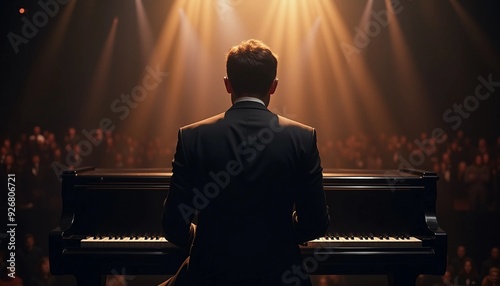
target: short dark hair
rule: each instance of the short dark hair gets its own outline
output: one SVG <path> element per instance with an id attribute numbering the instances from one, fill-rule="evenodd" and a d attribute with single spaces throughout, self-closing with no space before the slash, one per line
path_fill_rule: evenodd
<path id="1" fill-rule="evenodd" d="M 227 76 L 235 94 L 239 96 L 246 93 L 252 94 L 265 95 L 268 91 L 276 77 L 277 71 L 277 58 L 266 44 L 258 40 L 252 39 L 244 41 L 239 45 L 232 47 L 227 54 L 226 63 L 226 68 Z"/>

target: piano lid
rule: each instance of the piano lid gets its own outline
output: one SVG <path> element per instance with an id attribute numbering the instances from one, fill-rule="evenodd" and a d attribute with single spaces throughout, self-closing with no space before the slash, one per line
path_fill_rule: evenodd
<path id="1" fill-rule="evenodd" d="M 396 177 L 402 179 L 415 179 L 423 176 L 430 177 L 435 177 L 437 173 L 421 170 L 408 170 L 404 169 L 396 170 L 380 170 L 358 169 L 324 169 L 323 176 L 325 178 L 334 178 L 357 179 L 355 180 L 364 179 L 389 178 Z M 62 175 L 81 176 L 95 176 L 118 177 L 141 177 L 145 176 L 152 177 L 170 177 L 172 174 L 172 170 L 168 168 L 142 168 L 120 169 L 109 169 L 89 167 L 85 167 L 77 170 L 64 171 Z"/>
<path id="2" fill-rule="evenodd" d="M 431 177 L 435 177 L 437 173 L 421 170 L 408 170 L 404 169 L 396 170 L 380 170 L 358 169 L 324 169 L 323 176 L 325 178 L 340 178 L 361 180 L 364 179 L 391 178 L 396 177 L 400 179 L 415 179 L 423 177 L 421 176 Z"/>
<path id="3" fill-rule="evenodd" d="M 375 188 L 378 186 L 387 188 L 388 187 L 422 186 L 427 179 L 433 182 L 438 179 L 436 173 L 420 170 L 376 170 L 354 169 L 325 169 L 323 173 L 323 179 L 325 190 L 341 186 L 361 187 L 368 186 Z M 74 183 L 80 182 L 85 184 L 92 183 L 99 183 L 103 184 L 112 183 L 131 183 L 158 184 L 169 184 L 172 174 L 171 169 L 163 168 L 121 169 L 105 169 L 99 168 L 87 167 L 76 170 L 66 171 L 62 173 L 62 178 L 71 178 L 76 180 Z"/>

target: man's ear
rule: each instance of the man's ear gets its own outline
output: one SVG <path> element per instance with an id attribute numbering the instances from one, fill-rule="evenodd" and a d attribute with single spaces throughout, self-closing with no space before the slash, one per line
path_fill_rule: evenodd
<path id="1" fill-rule="evenodd" d="M 278 79 L 276 78 L 273 82 L 270 88 L 269 93 L 270 94 L 274 94 L 275 91 L 277 87 L 278 83 Z"/>
<path id="2" fill-rule="evenodd" d="M 231 93 L 229 94 L 233 93 L 233 90 L 230 82 L 228 78 L 227 77 L 226 75 L 224 78 L 224 82 L 226 89 L 227 93 Z"/>

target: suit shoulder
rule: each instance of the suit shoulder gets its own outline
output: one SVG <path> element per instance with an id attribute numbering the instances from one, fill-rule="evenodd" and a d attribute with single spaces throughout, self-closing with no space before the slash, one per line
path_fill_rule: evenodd
<path id="1" fill-rule="evenodd" d="M 181 130 L 185 131 L 194 129 L 201 128 L 205 126 L 212 125 L 221 120 L 224 118 L 224 113 L 221 113 L 208 118 L 207 118 L 197 122 L 192 123 L 188 125 L 181 127 Z"/>
<path id="2" fill-rule="evenodd" d="M 312 132 L 315 130 L 314 128 L 310 126 L 297 121 L 295 121 L 286 117 L 285 117 L 278 115 L 278 122 L 280 126 L 287 128 L 299 129 L 302 130 Z"/>

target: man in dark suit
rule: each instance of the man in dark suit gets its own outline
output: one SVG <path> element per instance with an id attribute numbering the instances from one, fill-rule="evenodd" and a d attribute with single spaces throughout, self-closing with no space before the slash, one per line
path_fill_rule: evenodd
<path id="1" fill-rule="evenodd" d="M 173 173 L 168 196 L 164 204 L 163 225 L 166 238 L 173 243 L 190 251 L 190 256 L 176 275 L 168 281 L 166 285 L 310 285 L 310 281 L 302 267 L 298 244 L 324 235 L 330 220 L 322 184 L 322 169 L 316 142 L 316 133 L 313 128 L 272 113 L 267 108 L 278 82 L 276 78 L 277 60 L 270 49 L 260 41 L 250 40 L 231 48 L 227 56 L 227 76 L 224 80 L 227 90 L 231 95 L 232 107 L 224 113 L 184 127 L 179 130 L 177 147 L 173 162 Z M 196 225 L 191 222 L 196 217 Z"/>

